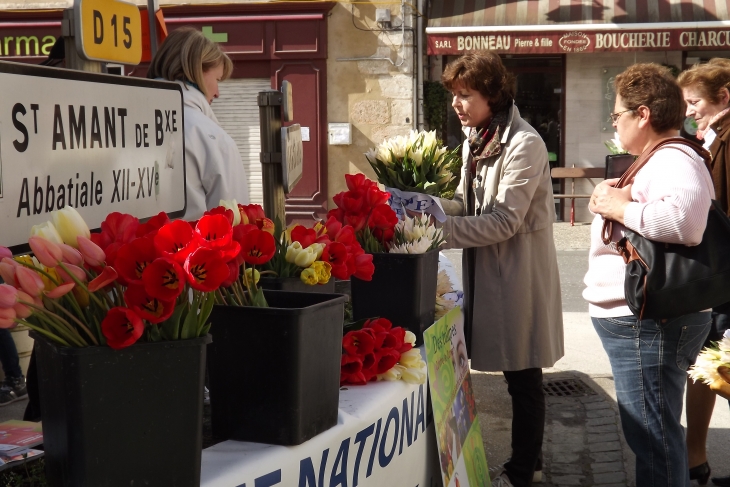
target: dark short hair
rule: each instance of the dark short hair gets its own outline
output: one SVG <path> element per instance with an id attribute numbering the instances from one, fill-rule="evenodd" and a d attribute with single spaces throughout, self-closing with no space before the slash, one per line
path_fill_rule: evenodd
<path id="1" fill-rule="evenodd" d="M 461 56 L 454 61 L 448 64 L 442 76 L 442 82 L 447 89 L 451 91 L 457 84 L 478 91 L 489 101 L 489 106 L 493 112 L 499 112 L 511 106 L 515 93 L 515 77 L 507 71 L 500 58 L 497 54 L 487 51 L 474 51 Z"/>
<path id="2" fill-rule="evenodd" d="M 650 109 L 650 123 L 653 129 L 658 133 L 680 128 L 684 120 L 686 107 L 681 89 L 668 68 L 655 63 L 639 63 L 631 66 L 616 77 L 615 82 L 616 93 L 621 97 L 625 108 L 635 110 L 644 105 Z"/>
<path id="3" fill-rule="evenodd" d="M 713 58 L 706 64 L 697 64 L 679 74 L 678 83 L 681 88 L 692 88 L 697 90 L 701 97 L 713 104 L 719 103 L 721 99 L 720 93 L 723 88 L 730 90 L 730 60 L 722 58 Z"/>

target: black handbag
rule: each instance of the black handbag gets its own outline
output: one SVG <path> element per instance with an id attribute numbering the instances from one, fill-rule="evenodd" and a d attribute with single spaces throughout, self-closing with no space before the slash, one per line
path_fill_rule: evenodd
<path id="1" fill-rule="evenodd" d="M 629 229 L 625 230 L 624 237 L 615 244 L 626 264 L 624 290 L 629 309 L 640 319 L 668 319 L 712 308 L 730 301 L 730 220 L 717 201 L 713 201 L 708 213 L 708 219 L 701 243 L 695 246 L 651 241 Z M 615 187 L 620 188 L 632 182 L 636 174 L 658 149 L 668 144 L 683 144 L 703 157 L 709 170 L 710 154 L 700 145 L 682 138 L 668 138 L 661 141 L 641 155 L 620 179 Z M 604 243 L 609 244 L 612 233 L 612 222 L 607 220 L 603 224 L 602 236 Z"/>

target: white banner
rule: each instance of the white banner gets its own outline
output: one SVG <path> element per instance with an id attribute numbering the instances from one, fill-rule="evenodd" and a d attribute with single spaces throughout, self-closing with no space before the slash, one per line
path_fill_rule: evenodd
<path id="1" fill-rule="evenodd" d="M 427 385 L 413 385 L 400 381 L 370 383 L 364 386 L 347 386 L 340 391 L 338 424 L 301 445 L 289 447 L 229 441 L 218 444 L 202 451 L 201 487 L 267 487 L 271 486 L 304 487 L 381 487 L 386 486 L 409 487 L 429 487 L 440 484 L 435 436 L 427 405 Z"/>
<path id="2" fill-rule="evenodd" d="M 26 243 L 31 226 L 49 220 L 52 211 L 68 206 L 76 208 L 91 228 L 97 227 L 110 212 L 118 211 L 145 218 L 164 211 L 173 217 L 182 215 L 185 207 L 185 180 L 182 93 L 177 84 L 127 77 L 86 73 L 67 70 L 0 62 L 0 86 L 4 95 L 0 98 L 0 229 L 0 245 L 11 247 Z"/>

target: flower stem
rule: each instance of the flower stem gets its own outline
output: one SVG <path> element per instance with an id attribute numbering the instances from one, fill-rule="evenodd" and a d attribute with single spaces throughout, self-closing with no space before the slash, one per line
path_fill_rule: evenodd
<path id="1" fill-rule="evenodd" d="M 73 314 L 57 303 L 55 301 L 51 300 L 55 307 L 57 308 L 65 314 L 71 319 L 80 327 L 85 331 L 95 345 L 99 345 L 98 341 L 94 335 L 85 324 L 73 315 Z"/>
<path id="2" fill-rule="evenodd" d="M 62 335 L 70 342 L 80 347 L 86 347 L 88 345 L 73 327 L 64 319 L 52 312 L 44 308 L 36 306 L 35 304 L 22 301 L 17 301 L 20 303 L 38 311 L 38 312 L 34 314 L 37 318 Z M 52 320 L 51 317 L 57 318 Z M 76 336 L 73 335 L 75 331 Z"/>
<path id="3" fill-rule="evenodd" d="M 104 305 L 94 293 L 90 292 L 87 286 L 82 282 L 71 272 L 69 270 L 62 262 L 59 262 L 59 266 L 66 272 L 77 285 L 81 287 L 89 294 L 90 298 L 94 300 L 98 306 L 104 308 Z"/>
<path id="4" fill-rule="evenodd" d="M 65 346 L 70 347 L 70 346 L 66 341 L 41 327 L 40 327 L 25 320 L 16 318 L 14 321 L 19 324 L 21 324 Z"/>

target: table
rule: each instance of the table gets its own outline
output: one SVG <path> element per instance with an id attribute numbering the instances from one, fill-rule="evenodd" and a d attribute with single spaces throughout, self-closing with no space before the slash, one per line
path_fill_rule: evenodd
<path id="1" fill-rule="evenodd" d="M 347 386 L 340 389 L 338 424 L 332 428 L 300 445 L 289 447 L 232 441 L 225 441 L 202 451 L 201 487 L 264 487 L 275 486 L 298 487 L 387 487 L 426 487 L 441 482 L 434 427 L 427 401 L 427 384 L 409 384 L 399 380 L 392 382 L 375 382 L 362 386 Z"/>

